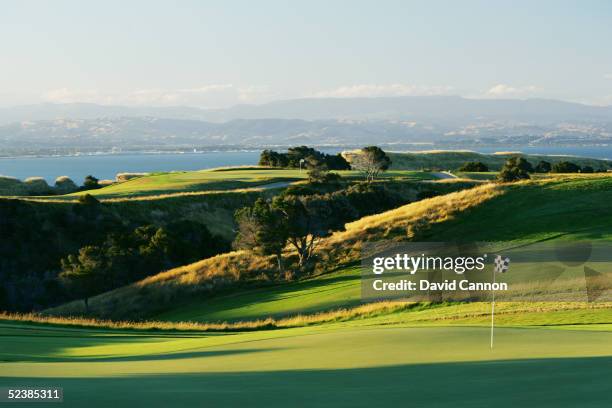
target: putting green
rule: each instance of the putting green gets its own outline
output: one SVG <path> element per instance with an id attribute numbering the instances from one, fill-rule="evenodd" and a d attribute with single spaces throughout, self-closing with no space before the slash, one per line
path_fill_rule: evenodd
<path id="1" fill-rule="evenodd" d="M 497 328 L 495 349 L 489 349 L 489 329 L 482 327 L 430 327 L 426 328 L 369 326 L 354 327 L 345 323 L 296 329 L 226 334 L 144 333 L 77 329 L 6 324 L 2 328 L 0 386 L 60 386 L 64 388 L 64 404 L 68 406 L 238 406 L 376 406 L 397 404 L 404 406 L 514 406 L 518 404 L 542 406 L 608 406 L 612 401 L 609 391 L 609 376 L 612 365 L 612 332 L 596 331 L 555 330 L 538 328 Z"/>

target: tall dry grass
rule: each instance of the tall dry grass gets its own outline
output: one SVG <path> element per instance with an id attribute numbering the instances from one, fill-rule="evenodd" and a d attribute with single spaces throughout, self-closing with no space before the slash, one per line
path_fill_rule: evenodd
<path id="1" fill-rule="evenodd" d="M 184 321 L 180 322 L 111 320 L 79 317 L 61 317 L 36 314 L 0 313 L 0 321 L 42 324 L 50 324 L 80 328 L 115 329 L 119 330 L 158 331 L 235 332 L 280 329 L 303 327 L 339 322 L 346 322 L 362 319 L 395 315 L 399 313 L 391 322 L 392 324 L 417 323 L 445 324 L 484 318 L 489 318 L 491 306 L 489 302 L 455 303 L 440 304 L 422 303 L 399 300 L 375 302 L 350 308 L 345 308 L 310 314 L 301 314 L 280 319 L 271 318 L 234 322 L 198 322 Z M 506 321 L 511 323 L 514 316 L 522 318 L 529 314 L 539 314 L 551 312 L 562 312 L 576 310 L 588 311 L 605 309 L 612 310 L 612 302 L 591 303 L 587 302 L 505 302 L 501 301 L 496 304 L 496 315 L 509 317 Z"/>
<path id="2" fill-rule="evenodd" d="M 249 321 L 229 322 L 194 322 L 188 321 L 178 322 L 156 321 L 134 321 L 88 318 L 77 316 L 53 316 L 30 313 L 26 314 L 0 312 L 0 320 L 18 322 L 62 325 L 87 328 L 116 329 L 149 330 L 207 331 L 247 331 L 268 329 L 301 327 L 332 322 L 346 321 L 358 318 L 363 318 L 405 311 L 413 307 L 415 303 L 403 301 L 386 301 L 367 304 L 351 308 L 345 308 L 324 312 L 302 315 L 302 314 L 280 319 L 268 318 Z"/>
<path id="3" fill-rule="evenodd" d="M 416 239 L 419 234 L 427 230 L 435 224 L 444 222 L 453 218 L 458 214 L 505 193 L 506 186 L 499 184 L 488 183 L 473 188 L 418 201 L 383 213 L 365 217 L 353 222 L 346 224 L 344 231 L 337 232 L 321 243 L 319 252 L 322 259 L 321 268 L 348 262 L 355 262 L 360 259 L 362 246 L 366 242 L 385 240 L 408 241 Z"/>

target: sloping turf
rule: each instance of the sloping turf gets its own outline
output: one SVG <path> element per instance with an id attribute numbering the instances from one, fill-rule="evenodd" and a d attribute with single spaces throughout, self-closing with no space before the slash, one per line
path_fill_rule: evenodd
<path id="1" fill-rule="evenodd" d="M 471 407 L 478 406 L 599 407 L 612 403 L 609 387 L 609 377 L 612 360 L 612 332 L 596 332 L 523 328 L 498 328 L 495 349 L 489 350 L 489 329 L 474 327 L 433 328 L 331 326 L 236 334 L 216 335 L 145 334 L 18 326 L 13 328 L 3 325 L 0 329 L 3 345 L 1 353 L 0 386 L 60 386 L 64 388 L 64 406 L 238 406 L 268 407 L 305 406 L 406 406 Z"/>

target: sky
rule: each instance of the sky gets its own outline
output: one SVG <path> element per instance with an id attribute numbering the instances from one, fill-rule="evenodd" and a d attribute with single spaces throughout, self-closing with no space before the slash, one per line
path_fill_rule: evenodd
<path id="1" fill-rule="evenodd" d="M 20 1 L 2 2 L 0 14 L 0 106 L 48 102 L 60 103 L 83 102 L 118 105 L 167 106 L 179 105 L 218 108 L 243 103 L 263 103 L 281 99 L 311 97 L 359 97 L 409 95 L 458 95 L 475 98 L 548 98 L 612 106 L 612 0 L 472 1 L 311 0 L 205 1 L 64 1 Z"/>

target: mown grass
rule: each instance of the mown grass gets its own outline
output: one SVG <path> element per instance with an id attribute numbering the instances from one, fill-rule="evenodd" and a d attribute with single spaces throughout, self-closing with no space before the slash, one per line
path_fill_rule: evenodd
<path id="1" fill-rule="evenodd" d="M 610 331 L 554 330 L 543 328 L 497 328 L 494 349 L 489 349 L 489 330 L 485 327 L 430 327 L 412 328 L 399 325 L 368 324 L 351 326 L 351 321 L 326 325 L 239 333 L 148 333 L 70 328 L 50 326 L 1 324 L 0 385 L 15 388 L 59 386 L 64 390 L 64 406 L 198 406 L 203 402 L 215 406 L 285 407 L 289 398 L 293 405 L 346 407 L 393 406 L 408 401 L 420 407 L 528 406 L 551 407 L 586 407 L 609 406 L 610 400 L 608 376 L 612 351 Z M 295 402 L 295 396 L 304 396 L 304 389 L 309 390 L 303 404 Z"/>
<path id="2" fill-rule="evenodd" d="M 265 168 L 259 169 L 246 169 L 237 168 L 233 169 L 191 171 L 156 174 L 136 178 L 100 189 L 84 192 L 74 193 L 73 196 L 87 193 L 102 197 L 120 197 L 144 195 L 156 195 L 180 192 L 207 191 L 218 191 L 250 188 L 280 182 L 290 182 L 306 178 L 306 172 L 297 170 L 277 170 Z"/>
<path id="3" fill-rule="evenodd" d="M 458 171 L 452 173 L 461 178 L 464 178 L 472 180 L 482 180 L 491 181 L 496 179 L 498 174 L 498 172 L 464 172 Z"/>

